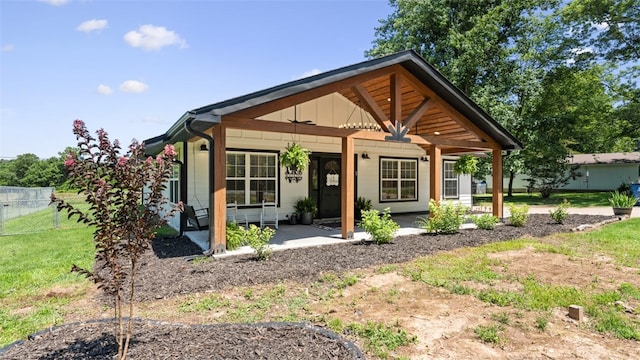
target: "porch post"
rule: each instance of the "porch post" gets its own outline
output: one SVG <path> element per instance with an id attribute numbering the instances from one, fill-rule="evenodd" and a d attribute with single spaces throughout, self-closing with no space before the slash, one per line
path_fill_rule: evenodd
<path id="1" fill-rule="evenodd" d="M 441 148 L 435 145 L 431 145 L 430 148 L 430 185 L 429 183 L 430 194 L 429 192 L 430 199 L 434 199 L 437 204 L 441 203 L 440 202 L 442 191 L 442 165 Z"/>
<path id="2" fill-rule="evenodd" d="M 226 133 L 224 125 L 218 125 L 213 127 L 214 151 L 214 163 L 216 168 L 214 172 L 214 189 L 211 198 L 213 221 L 209 234 L 213 237 L 209 242 L 213 247 L 213 253 L 217 254 L 226 252 L 226 158 Z"/>
<path id="3" fill-rule="evenodd" d="M 353 239 L 354 229 L 354 183 L 355 162 L 354 157 L 354 139 L 350 137 L 342 137 L 342 144 L 341 171 L 342 174 L 341 187 L 341 217 L 342 239 Z"/>
<path id="4" fill-rule="evenodd" d="M 498 217 L 499 219 L 503 219 L 503 170 L 502 151 L 499 149 L 497 149 L 492 152 L 493 156 L 492 165 L 492 197 L 493 215 Z"/>

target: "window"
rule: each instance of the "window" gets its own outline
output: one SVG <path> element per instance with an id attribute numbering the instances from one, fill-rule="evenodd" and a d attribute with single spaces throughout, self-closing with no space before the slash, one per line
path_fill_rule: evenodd
<path id="1" fill-rule="evenodd" d="M 169 178 L 169 202 L 174 203 L 178 203 L 180 200 L 180 165 L 176 164 L 172 166 L 172 171 Z"/>
<path id="2" fill-rule="evenodd" d="M 380 201 L 406 200 L 417 200 L 417 159 L 389 159 L 381 158 L 380 163 Z"/>
<path id="3" fill-rule="evenodd" d="M 455 161 L 444 161 L 443 171 L 444 181 L 444 198 L 459 198 L 458 191 L 458 177 L 454 171 L 454 167 Z"/>
<path id="4" fill-rule="evenodd" d="M 238 205 L 254 205 L 261 204 L 263 200 L 270 202 L 276 202 L 277 176 L 277 154 L 273 153 L 231 152 L 227 152 L 226 157 L 227 202 L 231 202 L 236 201 Z"/>

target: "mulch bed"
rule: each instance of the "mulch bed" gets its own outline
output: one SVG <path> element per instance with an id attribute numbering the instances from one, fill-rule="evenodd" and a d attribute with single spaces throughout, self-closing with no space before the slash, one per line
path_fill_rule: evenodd
<path id="1" fill-rule="evenodd" d="M 526 237 L 541 237 L 560 232 L 568 232 L 581 225 L 598 223 L 614 219 L 608 216 L 570 215 L 563 224 L 554 224 L 548 215 L 529 215 L 526 226 L 519 228 L 507 225 L 498 226 L 493 230 L 464 230 L 452 235 L 414 235 L 397 237 L 392 244 L 348 243 L 275 252 L 268 261 L 257 261 L 250 255 L 214 259 L 205 262 L 193 263 L 184 259 L 201 254 L 201 249 L 185 238 L 171 239 L 157 239 L 141 261 L 142 265 L 136 279 L 136 297 L 139 302 L 173 297 L 177 295 L 224 289 L 230 287 L 272 283 L 289 280 L 314 281 L 324 272 L 340 272 L 371 267 L 376 265 L 400 263 L 440 251 Z M 307 326 L 228 325 L 224 326 L 181 326 L 147 322 L 135 328 L 135 342 L 130 351 L 131 359 L 333 359 L 361 359 L 361 354 L 353 350 L 345 341 L 326 333 L 312 330 Z M 111 359 L 115 350 L 111 334 L 102 333 L 104 326 L 84 324 L 76 326 L 64 326 L 55 331 L 42 333 L 32 341 L 26 341 L 0 353 L 5 359 Z"/>

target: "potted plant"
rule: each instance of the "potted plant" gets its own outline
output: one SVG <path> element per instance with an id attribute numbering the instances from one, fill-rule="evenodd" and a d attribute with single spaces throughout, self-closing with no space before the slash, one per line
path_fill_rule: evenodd
<path id="1" fill-rule="evenodd" d="M 372 201 L 361 196 L 359 197 L 358 197 L 354 205 L 355 214 L 355 218 L 359 220 L 361 217 L 362 211 L 371 210 L 372 208 Z"/>
<path id="2" fill-rule="evenodd" d="M 299 182 L 302 178 L 302 173 L 306 168 L 309 163 L 309 155 L 311 152 L 307 149 L 304 148 L 299 144 L 295 142 L 287 145 L 284 152 L 280 155 L 280 165 L 286 168 L 285 178 L 290 182 L 294 181 Z"/>
<path id="3" fill-rule="evenodd" d="M 301 224 L 307 225 L 311 224 L 313 220 L 313 216 L 317 213 L 317 206 L 314 199 L 309 197 L 305 197 L 298 200 L 295 205 L 295 211 L 299 214 L 298 218 L 299 218 Z"/>
<path id="4" fill-rule="evenodd" d="M 618 216 L 623 215 L 630 216 L 632 212 L 633 208 L 636 204 L 638 200 L 635 196 L 629 195 L 623 192 L 616 191 L 611 193 L 611 198 L 610 196 L 609 201 L 613 208 L 614 214 Z"/>

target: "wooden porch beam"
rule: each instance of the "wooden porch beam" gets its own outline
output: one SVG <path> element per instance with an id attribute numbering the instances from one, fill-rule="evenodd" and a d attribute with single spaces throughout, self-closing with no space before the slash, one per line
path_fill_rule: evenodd
<path id="1" fill-rule="evenodd" d="M 415 108 L 413 112 L 404 120 L 404 127 L 410 128 L 415 125 L 415 124 L 424 114 L 427 111 L 432 107 L 433 103 L 429 98 L 425 98 L 419 106 Z"/>
<path id="2" fill-rule="evenodd" d="M 355 139 L 381 141 L 385 141 L 385 136 L 389 136 L 387 132 L 380 132 L 352 129 L 343 129 L 332 127 L 304 124 L 294 124 L 286 122 L 267 120 L 252 119 L 234 116 L 223 116 L 221 125 L 228 128 L 247 130 L 287 133 L 293 134 L 310 135 L 333 137 L 351 137 Z M 415 144 L 431 144 L 422 137 L 417 135 L 405 135 Z"/>
<path id="3" fill-rule="evenodd" d="M 402 121 L 402 99 L 401 84 L 401 80 L 400 76 L 394 73 L 390 75 L 390 90 L 389 88 L 390 96 L 390 109 L 391 123 L 394 124 L 398 121 Z"/>
<path id="4" fill-rule="evenodd" d="M 392 124 L 389 119 L 383 111 L 377 104 L 371 95 L 361 83 L 358 83 L 351 87 L 351 89 L 356 95 L 360 101 L 362 106 L 371 114 L 376 121 L 382 128 L 386 133 Z"/>
<path id="5" fill-rule="evenodd" d="M 429 153 L 430 153 L 430 157 L 429 161 L 430 171 L 429 188 L 430 190 L 429 195 L 430 199 L 433 199 L 438 205 L 440 202 L 442 190 L 442 165 L 441 148 L 436 145 L 431 145 Z"/>
<path id="6" fill-rule="evenodd" d="M 503 209 L 503 171 L 502 150 L 493 150 L 492 173 L 492 197 L 493 215 L 498 217 L 500 219 L 504 218 Z"/>
<path id="7" fill-rule="evenodd" d="M 397 72 L 402 75 L 405 80 L 409 82 L 415 88 L 427 97 L 431 98 L 439 104 L 442 111 L 455 120 L 466 129 L 474 133 L 479 137 L 488 142 L 497 144 L 493 139 L 464 116 L 426 85 L 414 78 L 414 76 L 407 70 L 400 66 L 397 66 Z"/>
<path id="8" fill-rule="evenodd" d="M 476 141 L 469 141 L 449 139 L 441 136 L 435 136 L 419 135 L 423 138 L 428 142 L 434 144 L 442 146 L 450 146 L 468 148 L 481 149 L 488 150 L 499 149 L 498 145 L 489 143 Z"/>
<path id="9" fill-rule="evenodd" d="M 213 247 L 213 254 L 225 253 L 226 249 L 226 165 L 226 134 L 225 127 L 221 125 L 213 126 L 214 162 L 216 169 L 214 172 L 214 187 L 212 197 L 213 208 L 209 210 L 213 212 L 213 224 L 210 224 L 210 229 L 209 234 L 214 238 L 209 240 Z"/>
<path id="10" fill-rule="evenodd" d="M 353 239 L 354 233 L 354 200 L 355 196 L 354 183 L 355 166 L 354 151 L 354 139 L 350 137 L 343 137 L 342 142 L 341 167 L 342 178 L 341 183 L 341 207 L 342 239 Z"/>

